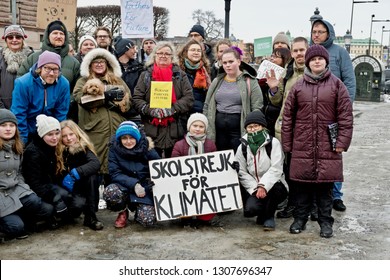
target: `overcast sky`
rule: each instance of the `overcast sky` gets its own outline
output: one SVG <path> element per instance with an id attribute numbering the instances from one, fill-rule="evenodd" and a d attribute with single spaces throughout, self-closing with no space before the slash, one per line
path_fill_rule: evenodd
<path id="1" fill-rule="evenodd" d="M 343 36 L 350 27 L 352 0 L 238 0 L 231 0 L 230 23 L 230 31 L 236 38 L 251 42 L 256 38 L 270 36 L 274 37 L 280 31 L 290 31 L 292 37 L 303 36 L 308 36 L 310 31 L 310 18 L 317 6 L 323 18 L 333 24 L 337 35 Z M 197 9 L 205 11 L 214 11 L 218 19 L 225 20 L 225 0 L 153 0 L 153 5 L 166 8 L 170 11 L 168 36 L 186 36 L 194 23 L 191 17 L 192 12 Z M 371 15 L 375 14 L 374 20 L 390 20 L 390 0 L 379 0 L 379 3 L 355 3 L 354 6 L 352 34 L 354 38 L 369 38 L 371 21 Z M 390 30 L 390 22 L 372 22 L 372 37 L 380 43 L 382 35 L 382 26 L 386 26 L 384 30 Z M 120 5 L 121 0 L 98 0 L 96 5 Z M 78 6 L 91 6 L 91 0 L 77 0 Z M 388 45 L 390 32 L 383 32 L 383 43 Z"/>

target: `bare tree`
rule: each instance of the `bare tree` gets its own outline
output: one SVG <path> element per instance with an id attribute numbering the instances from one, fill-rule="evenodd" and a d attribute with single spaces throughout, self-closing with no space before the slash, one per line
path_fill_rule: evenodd
<path id="1" fill-rule="evenodd" d="M 204 11 L 200 9 L 193 11 L 192 15 L 192 19 L 196 21 L 196 24 L 199 24 L 203 26 L 205 30 L 205 36 L 207 40 L 212 41 L 223 37 L 224 21 L 220 19 L 217 19 L 214 12 L 212 11 Z"/>
<path id="2" fill-rule="evenodd" d="M 153 21 L 154 35 L 158 41 L 164 39 L 167 35 L 168 31 L 169 13 L 168 9 L 162 7 L 158 7 L 154 6 L 153 8 L 153 12 L 154 16 Z"/>

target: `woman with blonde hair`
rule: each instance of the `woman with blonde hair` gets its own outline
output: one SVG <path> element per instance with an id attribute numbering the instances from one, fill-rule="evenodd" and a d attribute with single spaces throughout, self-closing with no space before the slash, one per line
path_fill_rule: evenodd
<path id="1" fill-rule="evenodd" d="M 94 230 L 99 230 L 103 229 L 103 224 L 97 219 L 96 214 L 98 209 L 99 193 L 98 189 L 99 185 L 98 174 L 100 167 L 100 163 L 97 157 L 92 143 L 86 133 L 82 131 L 78 125 L 71 120 L 65 120 L 60 123 L 61 127 L 61 133 L 64 165 L 65 169 L 62 173 L 62 185 L 68 190 L 72 198 L 69 207 L 72 217 L 79 217 L 82 211 L 84 214 L 84 225 L 89 227 Z"/>

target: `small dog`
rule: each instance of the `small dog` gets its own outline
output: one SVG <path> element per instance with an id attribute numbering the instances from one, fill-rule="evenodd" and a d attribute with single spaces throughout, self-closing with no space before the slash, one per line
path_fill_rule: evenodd
<path id="1" fill-rule="evenodd" d="M 86 81 L 85 85 L 83 87 L 82 92 L 83 90 L 83 95 L 81 98 L 81 103 L 84 107 L 89 109 L 93 112 L 95 113 L 99 107 L 104 105 L 104 91 L 105 87 L 103 83 L 100 79 L 96 78 L 94 78 Z"/>
<path id="2" fill-rule="evenodd" d="M 100 79 L 96 78 L 94 78 L 87 80 L 87 81 L 83 87 L 83 92 L 84 94 L 93 95 L 103 95 L 104 93 L 104 89 L 105 87 L 103 83 Z"/>

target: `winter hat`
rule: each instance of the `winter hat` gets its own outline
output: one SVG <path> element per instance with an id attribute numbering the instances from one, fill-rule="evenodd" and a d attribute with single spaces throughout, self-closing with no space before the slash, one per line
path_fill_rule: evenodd
<path id="1" fill-rule="evenodd" d="M 27 36 L 24 31 L 22 27 L 19 25 L 11 25 L 4 28 L 4 36 L 3 34 L 2 39 L 6 39 L 7 36 L 12 35 L 18 35 L 23 37 L 21 38 L 27 38 Z"/>
<path id="2" fill-rule="evenodd" d="M 37 66 L 39 68 L 46 64 L 50 63 L 57 64 L 61 69 L 61 57 L 57 53 L 51 52 L 47 50 L 40 54 L 38 59 Z"/>
<path id="3" fill-rule="evenodd" d="M 259 124 L 263 126 L 263 127 L 267 127 L 267 122 L 265 117 L 262 111 L 258 110 L 251 112 L 247 115 L 244 125 L 245 129 L 249 124 Z"/>
<path id="4" fill-rule="evenodd" d="M 193 32 L 196 32 L 200 34 L 203 39 L 205 39 L 205 31 L 203 27 L 203 26 L 197 24 L 193 26 L 189 32 L 189 34 Z"/>
<path id="5" fill-rule="evenodd" d="M 289 39 L 285 33 L 283 32 L 279 32 L 274 38 L 272 46 L 273 46 L 277 43 L 283 43 L 287 45 L 290 50 L 290 44 Z"/>
<path id="6" fill-rule="evenodd" d="M 6 122 L 11 122 L 17 125 L 18 123 L 16 117 L 10 110 L 6 109 L 0 109 L 0 124 L 2 124 Z"/>
<path id="7" fill-rule="evenodd" d="M 95 39 L 91 36 L 89 35 L 85 35 L 81 37 L 80 36 L 78 47 L 78 49 L 80 49 L 82 44 L 83 44 L 84 41 L 88 40 L 92 41 L 95 46 L 96 47 L 97 47 L 97 43 Z"/>
<path id="8" fill-rule="evenodd" d="M 53 21 L 53 22 L 49 24 L 48 30 L 48 34 L 51 34 L 53 31 L 58 30 L 64 32 L 62 33 L 66 33 L 66 29 L 63 23 L 62 22 L 57 20 L 58 21 Z"/>
<path id="9" fill-rule="evenodd" d="M 61 130 L 59 121 L 53 117 L 44 115 L 45 114 L 41 114 L 36 117 L 37 124 L 36 124 L 38 135 L 42 138 L 48 133 L 51 131 L 56 130 Z"/>
<path id="10" fill-rule="evenodd" d="M 129 135 L 133 137 L 136 141 L 138 143 L 141 137 L 141 135 L 137 125 L 134 122 L 130 121 L 126 121 L 122 122 L 116 131 L 116 140 L 119 141 L 121 137 L 125 135 Z"/>
<path id="11" fill-rule="evenodd" d="M 141 43 L 142 49 L 144 44 L 144 43 L 148 41 L 152 41 L 156 44 L 157 44 L 157 40 L 156 42 L 155 38 L 144 38 L 142 41 L 142 45 Z"/>
<path id="12" fill-rule="evenodd" d="M 305 54 L 305 64 L 309 69 L 309 63 L 312 58 L 316 56 L 320 56 L 326 59 L 326 65 L 330 64 L 329 63 L 329 56 L 328 52 L 325 47 L 324 47 L 321 45 L 313 45 L 309 47 Z"/>
<path id="13" fill-rule="evenodd" d="M 187 129 L 189 132 L 191 124 L 196 121 L 200 121 L 204 123 L 206 132 L 208 128 L 208 120 L 204 114 L 198 113 L 194 113 L 192 114 L 191 114 L 187 122 Z"/>
<path id="14" fill-rule="evenodd" d="M 122 38 L 121 36 L 117 36 L 119 37 L 115 38 L 114 43 L 115 52 L 118 58 L 119 57 L 120 57 L 128 51 L 129 49 L 134 47 L 135 46 L 134 42 L 128 39 Z"/>

